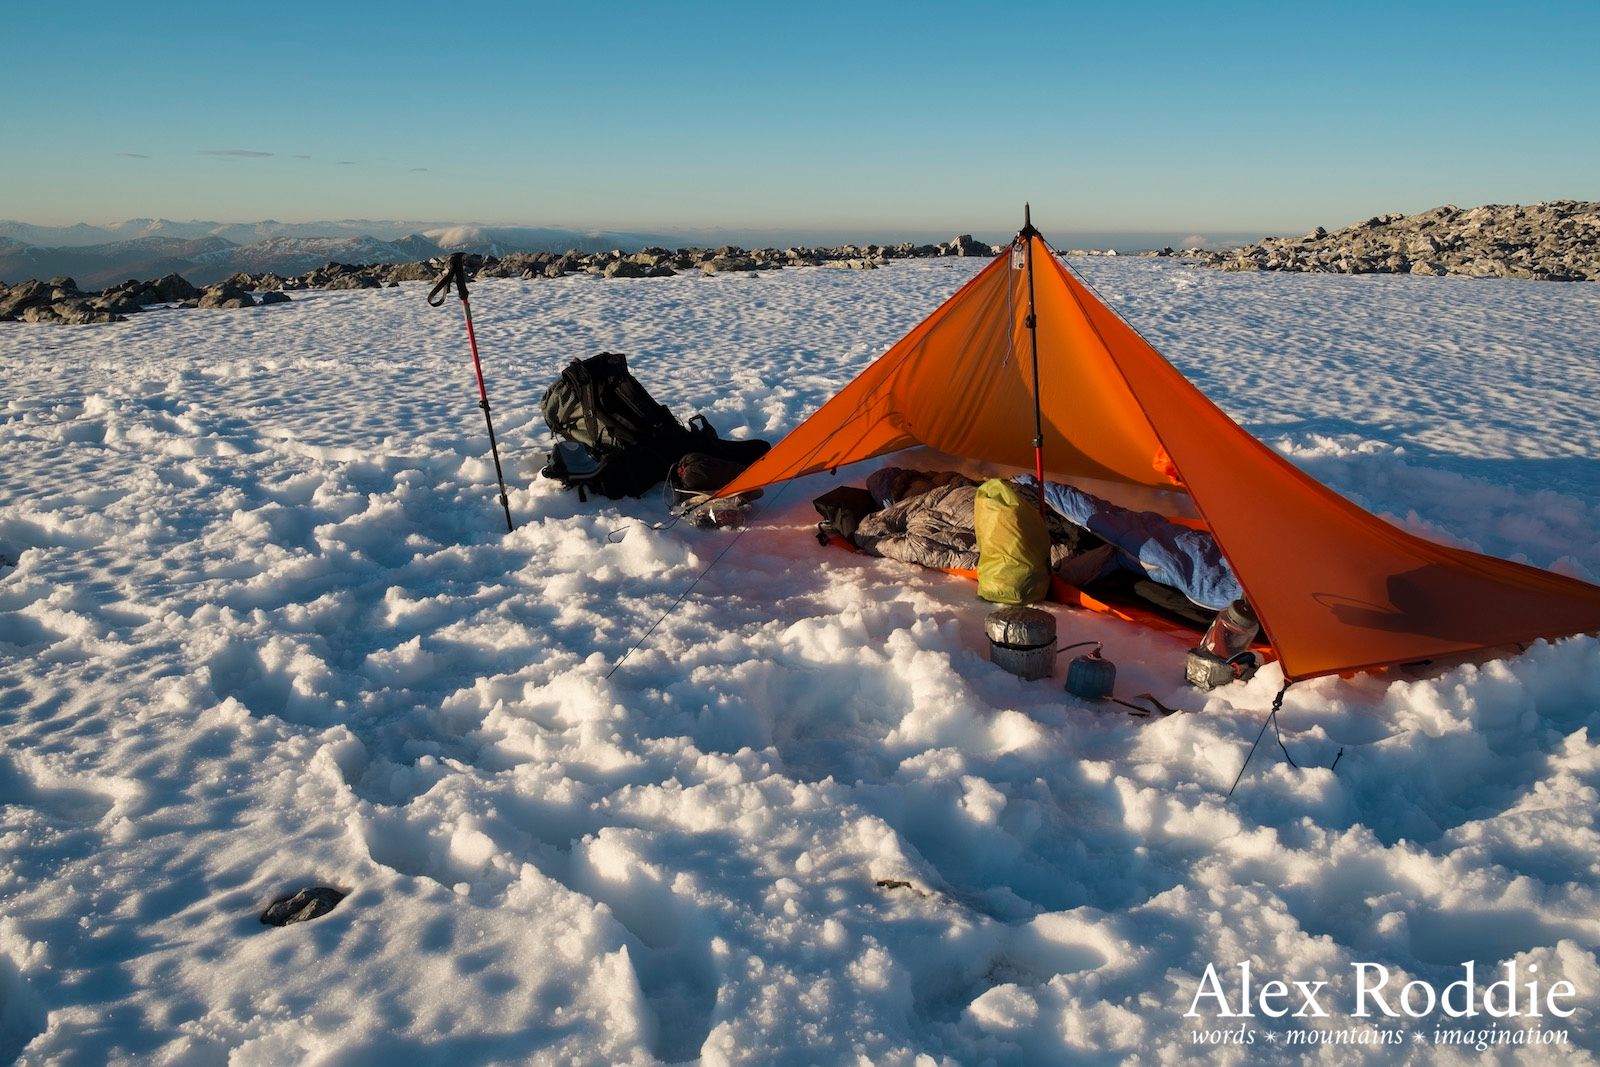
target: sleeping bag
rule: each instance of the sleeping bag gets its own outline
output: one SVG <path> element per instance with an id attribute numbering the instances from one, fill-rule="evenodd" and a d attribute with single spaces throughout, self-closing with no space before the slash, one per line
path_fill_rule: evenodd
<path id="1" fill-rule="evenodd" d="M 1173 587 L 1200 606 L 1217 612 L 1245 594 L 1212 534 L 1177 524 L 1156 512 L 1126 509 L 1071 485 L 1047 480 L 1044 487 L 1045 499 L 1051 510 L 1118 547 L 1126 566 L 1156 582 Z M 1024 474 L 1017 479 L 1032 494 L 1036 478 Z"/>

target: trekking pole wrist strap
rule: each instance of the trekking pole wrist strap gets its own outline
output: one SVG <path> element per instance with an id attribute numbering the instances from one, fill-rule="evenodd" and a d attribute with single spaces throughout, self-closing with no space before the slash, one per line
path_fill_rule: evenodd
<path id="1" fill-rule="evenodd" d="M 452 254 L 444 272 L 426 298 L 429 305 L 435 307 L 442 306 L 453 284 L 458 291 L 461 299 L 465 302 L 468 296 L 463 259 L 465 254 L 457 252 Z"/>

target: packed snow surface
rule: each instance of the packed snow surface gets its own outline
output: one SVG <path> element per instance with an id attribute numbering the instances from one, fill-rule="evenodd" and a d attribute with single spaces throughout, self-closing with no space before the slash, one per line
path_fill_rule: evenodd
<path id="1" fill-rule="evenodd" d="M 955 290 L 979 264 L 930 260 L 864 273 L 811 268 L 742 277 L 481 282 L 472 301 L 519 529 L 504 534 L 458 305 L 428 309 L 425 287 L 299 294 L 291 304 L 246 311 L 168 311 L 96 328 L 0 327 L 0 1062 L 617 1063 L 1054 1063 L 1203 1059 L 1480 1062 L 1470 1047 L 1281 1048 L 1279 1036 L 1370 1021 L 1256 1018 L 1254 1046 L 1197 1045 L 1188 1011 L 1206 966 L 1320 981 L 1347 1004 L 1356 961 L 1443 985 L 1470 959 L 1486 971 L 1513 962 L 1578 989 L 1564 1057 L 1598 1049 L 1600 641 L 1540 642 L 1509 658 L 1301 683 L 1287 691 L 1281 750 L 1269 732 L 1232 799 L 1226 796 L 1281 679 L 1275 669 L 1207 696 L 1181 686 L 1182 641 L 1103 617 L 1059 611 L 1064 641 L 1102 639 L 1124 695 L 1149 691 L 1184 713 L 1152 722 L 1096 709 L 989 664 L 972 584 L 816 545 L 809 499 L 860 469 L 771 490 L 747 533 L 656 527 L 660 501 L 587 502 L 541 478 L 539 395 L 570 358 L 621 350 L 657 399 L 735 435 L 781 436 Z M 1245 426 L 1337 490 L 1412 531 L 1593 580 L 1600 576 L 1600 287 L 1511 281 L 1227 274 L 1126 258 L 1078 265 L 1103 296 Z M 328 916 L 280 929 L 257 921 L 271 901 L 314 884 L 350 893 Z"/>

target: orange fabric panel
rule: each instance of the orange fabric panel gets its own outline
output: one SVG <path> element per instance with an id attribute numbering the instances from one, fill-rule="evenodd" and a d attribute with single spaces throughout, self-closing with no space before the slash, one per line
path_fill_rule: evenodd
<path id="1" fill-rule="evenodd" d="M 1442 545 L 1408 534 L 1360 508 L 1318 482 L 1242 430 L 1058 262 L 1049 261 L 1056 289 L 1069 292 L 1144 408 L 1201 513 L 1235 571 L 1281 660 L 1287 677 L 1300 678 L 1422 659 L 1464 651 L 1600 629 L 1600 588 L 1546 571 Z"/>
<path id="2" fill-rule="evenodd" d="M 918 428 L 932 436 L 955 437 L 965 425 L 983 417 L 985 399 L 973 386 L 993 379 L 998 361 L 966 360 L 977 368 L 964 374 L 958 388 L 944 389 L 961 353 L 1005 350 L 1006 268 L 1002 256 L 973 278 L 938 309 L 718 494 L 726 496 L 929 442 L 917 433 Z"/>
<path id="3" fill-rule="evenodd" d="M 1139 485 L 1172 488 L 1172 482 L 1152 461 L 1162 448 L 1148 415 L 1115 365 L 1106 359 L 1103 345 L 1092 326 L 1078 310 L 1070 293 L 1045 281 L 1061 268 L 1044 242 L 1034 237 L 1035 302 L 1037 313 L 1046 470 L 1068 475 L 1087 475 Z M 1015 421 L 1003 429 L 1011 438 L 1032 436 Z M 1027 279 L 1019 277 L 1025 306 Z"/>
<path id="4" fill-rule="evenodd" d="M 721 492 L 724 496 L 922 444 L 950 454 L 1032 469 L 1034 412 L 1031 338 L 1026 327 L 1027 272 L 1011 268 L 1010 253 L 999 257 Z M 1035 285 L 1046 472 L 1063 477 L 1078 475 L 1149 486 L 1171 486 L 1170 480 L 1151 463 L 1161 447 L 1141 408 L 1081 315 L 1072 313 L 1069 295 Z M 1054 260 L 1040 242 L 1035 260 Z"/>
<path id="5" fill-rule="evenodd" d="M 1045 469 L 1058 477 L 1086 476 L 1138 485 L 1170 488 L 1174 475 L 1186 488 L 1239 578 L 1290 679 L 1338 673 L 1600 629 L 1600 588 L 1561 575 L 1441 545 L 1407 534 L 1350 503 L 1244 432 L 1102 302 L 1034 236 L 1029 238 L 1036 306 Z M 950 454 L 1026 468 L 1033 466 L 1032 356 L 1027 328 L 1027 272 L 1013 268 L 1010 252 L 999 257 L 718 495 L 728 495 L 922 444 Z"/>

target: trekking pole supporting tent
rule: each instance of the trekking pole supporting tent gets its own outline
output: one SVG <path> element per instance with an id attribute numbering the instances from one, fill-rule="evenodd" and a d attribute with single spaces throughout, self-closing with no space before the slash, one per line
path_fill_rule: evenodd
<path id="1" fill-rule="evenodd" d="M 1032 253 L 1033 237 L 1039 233 L 1031 224 L 1031 205 L 1025 202 L 1025 223 L 1017 238 L 1023 242 L 1024 258 L 1028 289 L 1028 303 L 1025 325 L 1029 331 L 1031 344 L 1035 426 L 1033 442 L 1036 479 L 1039 487 L 1038 504 L 1041 518 L 1046 517 L 1046 505 L 1043 490 L 1044 482 L 1042 413 L 1041 408 L 1038 340 L 1034 296 L 1034 278 Z"/>
<path id="2" fill-rule="evenodd" d="M 498 447 L 492 420 L 485 382 L 475 338 L 462 252 L 452 253 L 444 275 L 439 280 L 427 298 L 429 306 L 441 307 L 452 285 L 457 289 L 463 310 L 480 399 L 479 404 L 484 414 L 499 488 L 499 500 L 504 510 L 508 533 L 514 530 Z"/>

